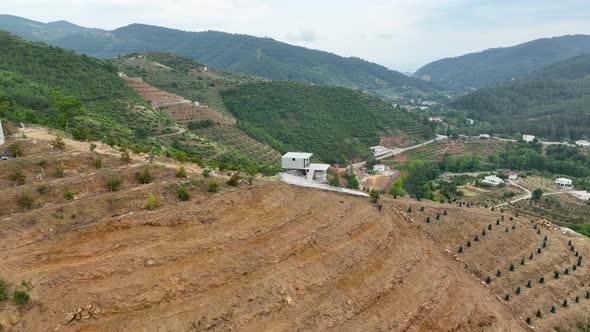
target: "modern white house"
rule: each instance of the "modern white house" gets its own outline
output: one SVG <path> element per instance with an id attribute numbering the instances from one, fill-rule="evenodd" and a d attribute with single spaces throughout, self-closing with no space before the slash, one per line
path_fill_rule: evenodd
<path id="1" fill-rule="evenodd" d="M 300 152 L 289 152 L 282 156 L 282 168 L 287 170 L 289 173 L 293 173 L 305 176 L 307 180 L 324 182 L 327 181 L 327 171 L 330 165 L 326 164 L 318 164 L 310 163 L 310 160 L 313 155 L 312 153 Z"/>
<path id="2" fill-rule="evenodd" d="M 386 153 L 390 150 L 389 149 L 383 146 L 377 145 L 379 146 L 373 146 L 369 148 L 372 152 L 374 156 L 378 156 Z"/>
<path id="3" fill-rule="evenodd" d="M 578 140 L 574 143 L 578 146 L 585 147 L 590 147 L 590 141 L 586 140 Z"/>
<path id="4" fill-rule="evenodd" d="M 504 180 L 494 175 L 489 175 L 491 176 L 487 176 L 480 182 L 482 183 L 490 185 L 497 186 L 504 183 Z"/>
<path id="5" fill-rule="evenodd" d="M 555 180 L 555 184 L 556 184 L 559 186 L 567 187 L 571 187 L 572 185 L 572 181 L 571 179 L 563 178 L 558 178 Z"/>
<path id="6" fill-rule="evenodd" d="M 488 134 L 480 134 L 479 137 L 481 139 L 490 139 L 490 135 Z"/>
<path id="7" fill-rule="evenodd" d="M 533 135 L 528 135 L 524 134 L 526 135 L 522 135 L 522 139 L 523 141 L 528 143 L 533 142 L 536 137 Z"/>
<path id="8" fill-rule="evenodd" d="M 384 173 L 390 169 L 390 167 L 386 165 L 378 164 L 379 165 L 374 165 L 373 170 L 374 171 L 379 174 L 383 174 Z"/>

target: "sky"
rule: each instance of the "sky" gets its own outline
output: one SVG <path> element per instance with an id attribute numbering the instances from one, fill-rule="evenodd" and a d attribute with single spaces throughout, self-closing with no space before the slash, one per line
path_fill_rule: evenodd
<path id="1" fill-rule="evenodd" d="M 215 30 L 272 38 L 292 44 L 328 51 L 344 56 L 356 56 L 404 72 L 412 72 L 430 62 L 441 58 L 457 56 L 490 48 L 511 46 L 534 39 L 572 34 L 590 34 L 590 0 L 351 0 L 111 0 L 0 0 L 0 13 L 20 16 L 43 22 L 65 20 L 87 27 L 113 29 L 133 23 L 142 23 L 192 31 Z"/>

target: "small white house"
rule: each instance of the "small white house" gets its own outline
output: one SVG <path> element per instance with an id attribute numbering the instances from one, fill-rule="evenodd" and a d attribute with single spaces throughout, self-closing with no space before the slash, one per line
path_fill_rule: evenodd
<path id="1" fill-rule="evenodd" d="M 505 174 L 509 180 L 517 180 L 518 178 L 518 173 L 508 170 Z"/>
<path id="2" fill-rule="evenodd" d="M 491 176 L 487 176 L 480 182 L 482 183 L 490 185 L 497 186 L 504 183 L 504 180 L 494 175 L 489 175 Z"/>
<path id="3" fill-rule="evenodd" d="M 386 165 L 380 164 L 373 166 L 373 171 L 374 171 L 379 174 L 382 174 L 386 172 L 387 171 L 389 171 L 390 167 Z"/>
<path id="4" fill-rule="evenodd" d="M 528 135 L 524 134 L 526 135 L 522 135 L 522 139 L 523 141 L 528 143 L 533 142 L 536 137 L 533 135 Z"/>
<path id="5" fill-rule="evenodd" d="M 389 149 L 383 146 L 377 145 L 379 146 L 373 146 L 369 148 L 372 152 L 374 156 L 376 156 L 384 154 L 388 152 L 389 150 Z"/>
<path id="6" fill-rule="evenodd" d="M 585 147 L 590 147 L 590 141 L 586 140 L 578 140 L 574 143 L 578 146 Z"/>
<path id="7" fill-rule="evenodd" d="M 571 187 L 572 185 L 572 181 L 571 179 L 563 178 L 558 178 L 555 180 L 555 184 L 556 184 L 559 186 L 567 187 Z"/>
<path id="8" fill-rule="evenodd" d="M 488 134 L 480 134 L 479 137 L 481 139 L 490 139 L 490 135 Z"/>
<path id="9" fill-rule="evenodd" d="M 467 124 L 472 125 L 475 123 L 475 120 L 468 118 L 466 120 Z"/>
<path id="10" fill-rule="evenodd" d="M 313 155 L 312 153 L 300 152 L 289 152 L 282 156 L 282 168 L 287 170 L 288 172 L 297 173 L 306 177 L 307 180 L 319 181 L 323 182 L 327 181 L 327 171 L 330 165 L 326 164 L 316 164 L 310 163 L 310 160 Z"/>

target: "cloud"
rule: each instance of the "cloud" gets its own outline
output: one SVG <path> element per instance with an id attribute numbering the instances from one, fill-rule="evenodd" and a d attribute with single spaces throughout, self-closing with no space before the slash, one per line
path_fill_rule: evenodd
<path id="1" fill-rule="evenodd" d="M 299 29 L 298 31 L 294 32 L 287 32 L 285 35 L 286 40 L 294 42 L 314 42 L 318 40 L 318 38 L 317 34 L 314 30 L 310 29 Z"/>

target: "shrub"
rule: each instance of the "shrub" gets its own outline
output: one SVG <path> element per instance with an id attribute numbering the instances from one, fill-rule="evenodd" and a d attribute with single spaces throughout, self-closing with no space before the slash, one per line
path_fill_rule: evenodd
<path id="1" fill-rule="evenodd" d="M 430 217 L 427 217 L 426 219 L 426 223 L 430 223 L 431 220 Z"/>
<path id="2" fill-rule="evenodd" d="M 60 136 L 56 136 L 55 139 L 49 144 L 51 145 L 53 149 L 58 150 L 64 151 L 66 147 L 65 143 L 62 137 Z"/>
<path id="3" fill-rule="evenodd" d="M 55 166 L 55 176 L 58 178 L 63 178 L 65 173 L 65 168 L 63 162 L 61 162 Z"/>
<path id="4" fill-rule="evenodd" d="M 10 180 L 14 181 L 16 185 L 23 185 L 25 182 L 26 178 L 22 170 L 18 169 L 19 170 L 15 170 L 9 177 Z"/>
<path id="5" fill-rule="evenodd" d="M 8 297 L 7 290 L 8 286 L 6 282 L 2 279 L 0 277 L 0 302 L 5 301 Z"/>
<path id="6" fill-rule="evenodd" d="M 29 296 L 27 292 L 19 290 L 15 291 L 13 293 L 12 299 L 14 304 L 19 305 L 23 305 L 27 304 L 29 300 Z"/>
<path id="7" fill-rule="evenodd" d="M 181 201 L 187 201 L 190 199 L 190 195 L 188 190 L 186 187 L 182 186 L 180 186 L 177 190 L 177 198 Z"/>
<path id="8" fill-rule="evenodd" d="M 532 281 L 530 280 L 528 280 L 526 287 L 528 288 L 532 288 Z"/>
<path id="9" fill-rule="evenodd" d="M 212 170 L 208 168 L 206 169 L 204 169 L 202 174 L 203 174 L 204 177 L 209 177 L 211 172 L 212 172 Z"/>
<path id="10" fill-rule="evenodd" d="M 531 321 L 532 322 L 530 317 L 527 317 L 526 319 L 526 323 L 529 325 L 531 325 Z"/>
<path id="11" fill-rule="evenodd" d="M 515 269 L 515 267 L 513 263 L 510 263 L 509 271 L 514 271 Z"/>
<path id="12" fill-rule="evenodd" d="M 185 178 L 186 176 L 186 171 L 184 167 L 182 166 L 181 166 L 177 169 L 176 176 L 176 177 L 181 178 Z"/>
<path id="13" fill-rule="evenodd" d="M 509 301 L 510 297 L 509 293 L 508 295 L 507 293 L 505 296 L 505 301 Z"/>
<path id="14" fill-rule="evenodd" d="M 25 191 L 18 196 L 17 201 L 18 206 L 26 210 L 31 209 L 34 203 L 34 201 L 32 197 L 29 192 Z"/>
<path id="15" fill-rule="evenodd" d="M 228 185 L 236 187 L 239 186 L 240 180 L 240 178 L 238 174 L 236 173 L 237 174 L 233 174 L 232 176 L 227 182 Z"/>
<path id="16" fill-rule="evenodd" d="M 498 269 L 496 273 L 496 277 L 500 277 L 501 275 L 501 271 Z"/>
<path id="17" fill-rule="evenodd" d="M 568 303 L 567 299 L 564 299 L 564 301 L 562 305 L 563 307 L 567 307 L 568 305 Z"/>
<path id="18" fill-rule="evenodd" d="M 529 260 L 533 260 L 534 256 L 534 255 L 532 252 L 529 256 Z"/>
<path id="19" fill-rule="evenodd" d="M 412 212 L 412 207 L 411 206 L 409 207 L 408 208 L 407 212 L 410 213 Z"/>
<path id="20" fill-rule="evenodd" d="M 553 305 L 550 310 L 551 313 L 555 313 L 556 311 L 556 307 Z"/>
<path id="21" fill-rule="evenodd" d="M 74 191 L 70 189 L 66 189 L 64 192 L 64 198 L 68 201 L 72 201 L 75 197 L 75 193 Z"/>
<path id="22" fill-rule="evenodd" d="M 39 194 L 43 194 L 47 192 L 47 186 L 45 185 L 40 185 L 37 187 L 37 191 Z"/>
<path id="23" fill-rule="evenodd" d="M 554 271 L 554 277 L 555 279 L 559 279 L 560 273 L 558 271 Z"/>
<path id="24" fill-rule="evenodd" d="M 468 240 L 466 245 L 467 247 L 471 247 L 471 244 L 470 240 Z"/>
<path id="25" fill-rule="evenodd" d="M 576 302 L 574 303 L 579 303 L 580 297 L 578 296 L 576 296 L 574 301 Z"/>
<path id="26" fill-rule="evenodd" d="M 94 143 L 91 143 L 89 147 L 90 152 L 94 152 L 97 147 L 98 146 Z"/>
<path id="27" fill-rule="evenodd" d="M 106 183 L 106 187 L 110 192 L 117 191 L 120 189 L 121 182 L 122 182 L 119 176 L 118 176 L 115 175 L 108 178 Z"/>
<path id="28" fill-rule="evenodd" d="M 151 174 L 150 169 L 146 166 L 138 173 L 136 177 L 138 182 L 141 184 L 146 184 L 150 183 L 153 179 L 152 175 Z"/>
<path id="29" fill-rule="evenodd" d="M 103 158 L 101 157 L 96 157 L 93 161 L 93 165 L 96 170 L 101 169 L 103 166 Z"/>
<path id="30" fill-rule="evenodd" d="M 542 316 L 541 310 L 537 310 L 536 315 L 538 318 L 541 318 Z"/>
<path id="31" fill-rule="evenodd" d="M 515 294 L 519 295 L 517 294 L 520 294 L 521 290 L 521 288 L 519 287 L 517 287 L 515 293 Z"/>
<path id="32" fill-rule="evenodd" d="M 154 210 L 160 206 L 160 201 L 159 197 L 153 194 L 149 194 L 146 200 L 144 207 L 144 209 L 150 210 Z"/>
<path id="33" fill-rule="evenodd" d="M 525 265 L 525 260 L 523 257 L 520 262 L 521 265 Z"/>
<path id="34" fill-rule="evenodd" d="M 488 230 L 491 231 L 492 230 L 492 226 L 490 223 L 488 226 Z"/>
<path id="35" fill-rule="evenodd" d="M 488 276 L 487 275 L 485 282 L 488 284 L 491 282 L 491 278 Z"/>
<path id="36" fill-rule="evenodd" d="M 544 284 L 545 279 L 543 278 L 545 277 L 540 277 L 539 283 L 542 284 Z"/>
<path id="37" fill-rule="evenodd" d="M 131 163 L 132 159 L 130 154 L 128 150 L 126 148 L 122 148 L 120 149 L 121 157 L 120 156 L 121 161 L 125 164 L 127 164 Z"/>
<path id="38" fill-rule="evenodd" d="M 377 190 L 370 189 L 372 190 L 370 191 L 369 192 L 369 199 L 371 202 L 371 203 L 375 204 L 379 203 L 379 197 L 381 196 Z"/>
<path id="39" fill-rule="evenodd" d="M 208 192 L 211 193 L 216 193 L 218 190 L 219 184 L 217 182 L 213 181 L 212 181 L 208 183 Z"/>
<path id="40" fill-rule="evenodd" d="M 463 253 L 463 247 L 462 246 L 460 247 L 459 248 L 458 252 L 461 253 Z"/>
<path id="41" fill-rule="evenodd" d="M 12 156 L 16 158 L 21 157 L 24 155 L 24 148 L 22 142 L 18 141 L 13 143 L 8 146 L 8 151 Z"/>

